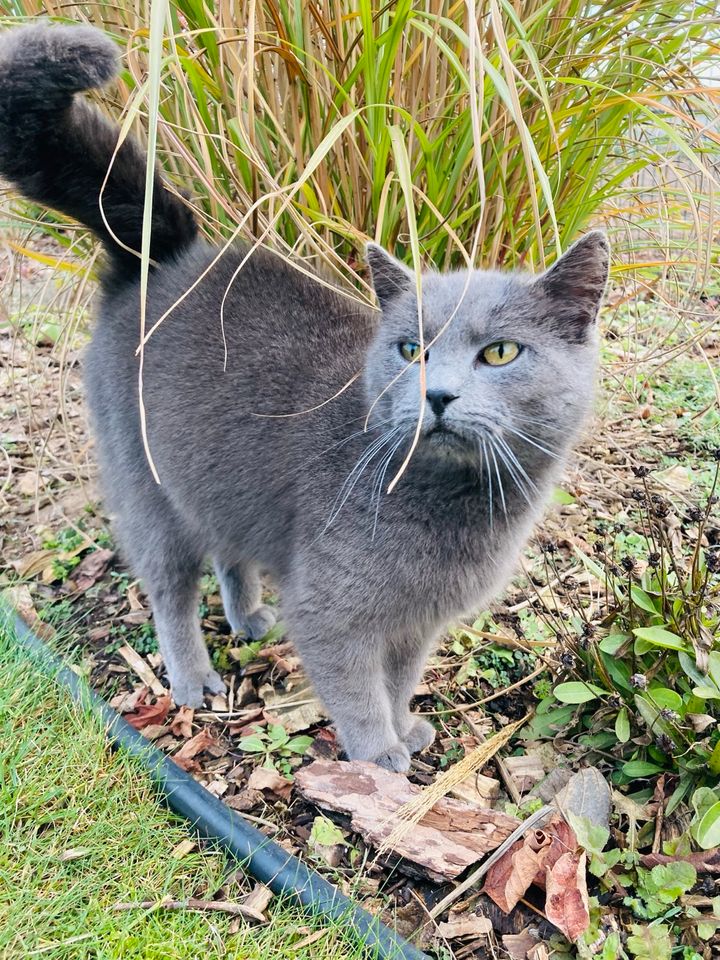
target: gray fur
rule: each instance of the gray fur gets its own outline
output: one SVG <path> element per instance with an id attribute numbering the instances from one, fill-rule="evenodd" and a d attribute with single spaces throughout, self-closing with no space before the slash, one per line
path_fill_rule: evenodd
<path id="1" fill-rule="evenodd" d="M 427 388 L 454 396 L 441 418 L 451 432 L 436 432 L 440 421 L 424 401 L 421 440 L 394 493 L 385 492 L 409 448 L 420 410 L 419 363 L 406 364 L 397 341 L 418 338 L 414 276 L 387 253 L 374 245 L 367 251 L 382 311 L 373 311 L 299 273 L 269 251 L 256 251 L 235 279 L 225 305 L 226 369 L 219 306 L 244 251 L 231 249 L 162 324 L 145 348 L 145 393 L 149 442 L 161 483 L 151 477 L 140 434 L 137 380 L 139 296 L 137 282 L 107 285 L 84 370 L 107 501 L 123 551 L 149 590 L 161 649 L 176 700 L 198 707 L 206 690 L 223 688 L 203 645 L 196 612 L 197 584 L 205 557 L 213 557 L 231 627 L 257 637 L 272 623 L 272 613 L 260 605 L 259 571 L 266 571 L 279 587 L 287 628 L 350 756 L 406 771 L 411 754 L 432 742 L 433 727 L 410 712 L 409 703 L 430 652 L 451 620 L 482 607 L 503 588 L 591 404 L 597 357 L 596 316 L 607 278 L 608 246 L 600 232 L 584 237 L 544 276 L 483 271 L 465 272 L 423 275 L 423 323 L 427 345 L 454 311 L 454 320 L 428 352 Z M 169 308 L 209 264 L 215 253 L 198 240 L 152 273 L 148 326 Z M 502 368 L 477 362 L 483 347 L 507 338 L 525 345 L 517 360 Z M 399 374 L 374 407 L 366 433 L 362 428 L 370 407 Z M 317 407 L 361 373 L 335 400 Z"/>

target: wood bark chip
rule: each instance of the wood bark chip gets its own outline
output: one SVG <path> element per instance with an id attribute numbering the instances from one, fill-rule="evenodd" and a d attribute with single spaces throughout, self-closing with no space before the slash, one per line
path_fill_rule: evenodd
<path id="1" fill-rule="evenodd" d="M 116 651 L 125 661 L 142 681 L 147 686 L 159 697 L 168 692 L 147 663 L 130 645 L 123 645 Z"/>
<path id="2" fill-rule="evenodd" d="M 440 937 L 447 939 L 457 939 L 469 937 L 488 936 L 493 932 L 492 922 L 488 918 L 472 913 L 451 913 L 447 921 L 439 924 L 437 932 Z"/>
<path id="3" fill-rule="evenodd" d="M 322 807 L 349 814 L 352 819 L 352 827 L 374 846 L 382 845 L 398 825 L 397 811 L 421 792 L 404 775 L 385 770 L 369 762 L 317 761 L 295 773 L 296 786 L 304 796 Z M 496 811 L 449 798 L 443 798 L 392 848 L 392 852 L 424 868 L 433 880 L 454 879 L 471 864 L 500 845 L 518 825 L 518 820 Z"/>

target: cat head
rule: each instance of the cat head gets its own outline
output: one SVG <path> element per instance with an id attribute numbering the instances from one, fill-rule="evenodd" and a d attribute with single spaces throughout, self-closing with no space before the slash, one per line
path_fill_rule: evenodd
<path id="1" fill-rule="evenodd" d="M 562 451 L 577 433 L 591 404 L 598 352 L 597 314 L 608 278 L 609 246 L 603 233 L 594 230 L 581 238 L 547 271 L 537 276 L 518 271 L 427 272 L 422 275 L 423 344 L 419 337 L 415 274 L 379 246 L 371 244 L 366 253 L 382 316 L 366 362 L 365 383 L 369 404 L 376 402 L 373 415 L 377 421 L 415 431 L 421 409 L 420 356 L 424 346 L 425 380 L 419 450 L 462 459 L 487 458 L 505 444 L 517 452 L 519 446 L 540 456 L 541 449 Z"/>

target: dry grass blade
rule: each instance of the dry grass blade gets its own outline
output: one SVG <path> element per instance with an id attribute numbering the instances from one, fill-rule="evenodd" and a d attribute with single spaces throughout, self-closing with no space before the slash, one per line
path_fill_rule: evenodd
<path id="1" fill-rule="evenodd" d="M 439 777 L 436 781 L 399 809 L 394 815 L 403 822 L 394 829 L 381 846 L 379 853 L 387 852 L 397 845 L 432 808 L 436 803 L 444 797 L 459 783 L 482 768 L 512 737 L 527 721 L 529 714 L 520 720 L 508 725 L 468 754 Z"/>

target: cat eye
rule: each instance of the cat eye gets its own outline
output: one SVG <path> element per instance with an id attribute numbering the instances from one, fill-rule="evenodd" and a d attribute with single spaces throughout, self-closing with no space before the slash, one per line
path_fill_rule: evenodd
<path id="1" fill-rule="evenodd" d="M 409 340 L 407 341 L 401 341 L 398 345 L 398 347 L 402 357 L 409 362 L 413 362 L 419 358 L 421 349 L 420 344 L 416 341 Z"/>
<path id="2" fill-rule="evenodd" d="M 488 346 L 481 351 L 479 359 L 486 364 L 493 366 L 500 366 L 508 364 L 517 358 L 522 349 L 521 345 L 514 341 L 499 341 Z"/>

